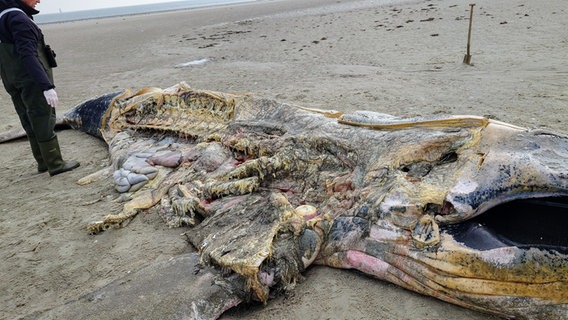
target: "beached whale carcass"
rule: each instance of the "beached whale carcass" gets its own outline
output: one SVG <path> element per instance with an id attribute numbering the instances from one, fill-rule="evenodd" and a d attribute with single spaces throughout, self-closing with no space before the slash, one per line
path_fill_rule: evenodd
<path id="1" fill-rule="evenodd" d="M 228 292 L 227 298 L 186 311 L 202 318 L 217 318 L 226 308 L 251 298 L 266 302 L 272 293 L 292 288 L 303 270 L 313 264 L 352 269 L 458 305 L 509 318 L 528 319 L 568 319 L 568 163 L 568 138 L 554 133 L 526 129 L 480 117 L 465 116 L 425 119 L 402 119 L 370 112 L 343 113 L 309 109 L 247 95 L 195 90 L 183 83 L 164 90 L 150 89 L 105 96 L 79 105 L 65 116 L 69 125 L 104 138 L 108 143 L 113 168 L 82 179 L 84 184 L 113 174 L 117 191 L 129 196 L 123 211 L 88 226 L 91 234 L 124 224 L 141 210 L 155 207 L 170 226 L 189 226 L 187 236 L 207 265 L 227 271 L 223 279 L 233 279 L 219 289 Z"/>

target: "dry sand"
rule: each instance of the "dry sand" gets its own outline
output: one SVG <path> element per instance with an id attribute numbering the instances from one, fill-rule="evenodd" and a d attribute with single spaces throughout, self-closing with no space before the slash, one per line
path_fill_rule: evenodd
<path id="1" fill-rule="evenodd" d="M 247 4 L 165 13 L 48 25 L 43 27 L 47 39 L 57 51 L 60 65 L 56 70 L 57 90 L 61 100 L 60 113 L 88 98 L 130 87 L 158 86 L 163 88 L 184 80 L 196 88 L 226 91 L 247 91 L 262 96 L 304 105 L 348 111 L 364 109 L 404 116 L 422 116 L 440 114 L 468 114 L 485 115 L 518 125 L 567 133 L 568 78 L 568 10 L 565 0 L 476 0 L 472 40 L 472 66 L 462 65 L 467 35 L 469 2 L 454 0 L 423 1 L 381 6 L 381 1 L 290 0 L 286 1 L 260 1 Z M 2 188 L 0 207 L 0 319 L 14 319 L 55 307 L 146 266 L 192 250 L 181 235 L 184 230 L 167 228 L 155 214 L 140 214 L 127 228 L 89 237 L 84 226 L 106 214 L 119 211 L 110 179 L 82 187 L 75 184 L 78 179 L 107 165 L 108 155 L 104 142 L 75 131 L 63 131 L 59 135 L 65 157 L 82 161 L 80 169 L 53 178 L 37 174 L 27 142 L 23 140 L 0 145 L 0 183 Z M 422 296 L 350 271 L 313 267 L 305 273 L 306 279 L 289 295 L 270 301 L 267 306 L 247 306 L 227 313 L 223 319 L 492 319 L 487 316 Z M 1 131 L 18 127 L 19 123 L 8 96 L 0 93 Z M 182 67 L 175 66 L 206 58 L 205 64 Z M 139 319 L 160 318 L 141 313 Z"/>

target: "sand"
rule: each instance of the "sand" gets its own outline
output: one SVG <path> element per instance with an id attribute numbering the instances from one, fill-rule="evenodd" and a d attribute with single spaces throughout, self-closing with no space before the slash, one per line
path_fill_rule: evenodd
<path id="1" fill-rule="evenodd" d="M 381 1 L 269 0 L 246 4 L 164 13 L 47 25 L 43 27 L 48 41 L 57 52 L 60 65 L 55 71 L 61 113 L 86 99 L 130 87 L 137 88 L 148 86 L 166 87 L 183 80 L 196 88 L 224 91 L 241 91 L 302 105 L 348 111 L 364 109 L 404 116 L 459 114 L 483 115 L 522 126 L 568 133 L 568 66 L 566 62 L 568 11 L 564 0 L 476 0 L 472 39 L 472 66 L 463 64 L 467 36 L 469 1 L 441 0 L 381 5 Z M 192 250 L 182 235 L 184 229 L 168 229 L 155 214 L 141 214 L 126 228 L 92 236 L 85 232 L 86 224 L 121 209 L 113 200 L 116 196 L 109 179 L 86 186 L 75 185 L 77 180 L 108 165 L 108 152 L 103 142 L 79 132 L 69 130 L 58 133 L 65 158 L 80 160 L 82 166 L 75 171 L 51 178 L 46 174 L 38 175 L 27 142 L 22 140 L 0 145 L 0 277 L 0 319 L 34 318 L 42 312 L 65 303 L 142 268 Z M 416 294 L 351 271 L 316 266 L 305 272 L 305 279 L 293 292 L 262 305 L 242 307 L 224 314 L 223 319 L 493 319 L 488 316 Z M 3 90 L 0 94 L 1 131 L 17 128 L 20 124 L 7 95 Z M 149 314 L 139 314 L 139 319 L 149 318 Z"/>

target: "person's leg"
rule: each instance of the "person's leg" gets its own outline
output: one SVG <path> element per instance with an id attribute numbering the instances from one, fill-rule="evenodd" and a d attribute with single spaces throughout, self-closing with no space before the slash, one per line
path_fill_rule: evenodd
<path id="1" fill-rule="evenodd" d="M 39 149 L 51 176 L 75 169 L 81 165 L 76 161 L 63 161 L 57 137 L 54 131 L 56 117 L 54 109 L 48 105 L 40 89 L 32 87 L 24 88 L 20 96 L 25 107 L 29 121 L 39 147 Z"/>
<path id="2" fill-rule="evenodd" d="M 46 163 L 42 155 L 41 150 L 39 144 L 35 138 L 28 135 L 28 141 L 29 141 L 32 152 L 33 155 L 36 160 L 37 164 L 37 169 L 38 173 L 43 173 L 48 171 L 48 168 Z"/>
<path id="3" fill-rule="evenodd" d="M 18 94 L 13 94 L 12 99 L 13 103 L 20 120 L 21 124 L 23 128 L 26 132 L 31 149 L 34 157 L 37 163 L 37 167 L 38 173 L 42 173 L 48 170 L 47 166 L 42 156 L 37 139 L 33 131 L 30 121 L 28 117 L 27 112 L 25 105 Z"/>
<path id="4" fill-rule="evenodd" d="M 55 129 L 56 116 L 55 111 L 52 107 L 48 105 L 42 92 L 40 89 L 34 86 L 28 86 L 20 90 L 20 99 L 22 104 L 21 109 L 24 109 L 32 131 L 34 134 L 38 142 L 43 142 L 51 140 L 55 136 L 54 127 Z"/>
<path id="5" fill-rule="evenodd" d="M 43 157 L 47 165 L 50 176 L 53 176 L 65 172 L 70 171 L 80 166 L 79 162 L 71 160 L 72 161 L 63 161 L 58 141 L 57 136 L 54 136 L 53 138 L 47 141 L 38 143 Z"/>

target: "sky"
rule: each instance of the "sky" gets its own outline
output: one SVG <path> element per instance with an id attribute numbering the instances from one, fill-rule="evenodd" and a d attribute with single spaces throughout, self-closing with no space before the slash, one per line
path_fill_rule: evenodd
<path id="1" fill-rule="evenodd" d="M 124 6 L 147 4 L 169 2 L 176 1 L 174 0 L 98 0 L 94 1 L 84 0 L 42 0 L 35 8 L 42 13 L 58 13 L 60 8 L 64 12 L 86 10 L 104 8 Z"/>

